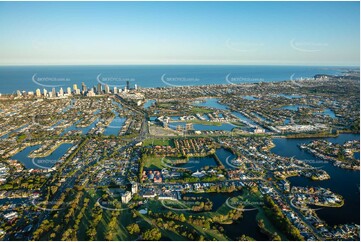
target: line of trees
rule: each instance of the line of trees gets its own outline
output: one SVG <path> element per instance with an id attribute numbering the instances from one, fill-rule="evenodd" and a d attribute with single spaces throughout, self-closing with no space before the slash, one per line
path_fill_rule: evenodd
<path id="1" fill-rule="evenodd" d="M 289 220 L 282 212 L 281 210 L 268 195 L 265 199 L 266 202 L 264 208 L 265 213 L 270 220 L 285 233 L 287 237 L 288 237 L 292 240 L 298 240 L 296 241 L 304 240 L 303 236 L 300 233 L 300 232 Z"/>

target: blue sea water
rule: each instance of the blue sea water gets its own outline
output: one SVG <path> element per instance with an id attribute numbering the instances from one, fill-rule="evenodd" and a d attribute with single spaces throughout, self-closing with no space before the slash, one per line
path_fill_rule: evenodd
<path id="1" fill-rule="evenodd" d="M 50 90 L 54 86 L 58 91 L 62 86 L 63 88 L 72 87 L 75 83 L 80 89 L 82 81 L 89 87 L 95 86 L 99 83 L 103 84 L 107 84 L 112 88 L 115 86 L 123 88 L 128 80 L 131 88 L 136 84 L 141 87 L 158 87 L 195 85 L 218 84 L 229 84 L 227 80 L 233 83 L 260 82 L 282 81 L 299 78 L 312 77 L 317 74 L 340 74 L 348 68 L 344 67 L 322 67 L 300 66 L 235 66 L 199 65 L 124 65 L 120 66 L 0 66 L 0 93 L 15 93 L 17 90 L 34 91 L 38 88 Z"/>

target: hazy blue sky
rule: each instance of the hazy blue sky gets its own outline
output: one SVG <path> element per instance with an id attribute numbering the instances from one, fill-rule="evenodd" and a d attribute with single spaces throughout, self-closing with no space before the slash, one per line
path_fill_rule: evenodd
<path id="1" fill-rule="evenodd" d="M 359 65 L 360 56 L 359 3 L 355 2 L 102 2 L 0 2 L 0 64 L 166 64 L 229 64 L 320 65 Z"/>

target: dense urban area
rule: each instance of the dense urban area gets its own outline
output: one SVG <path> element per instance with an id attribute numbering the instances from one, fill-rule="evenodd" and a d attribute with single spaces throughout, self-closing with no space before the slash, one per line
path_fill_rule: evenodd
<path id="1" fill-rule="evenodd" d="M 328 169 L 336 169 L 359 174 L 360 164 L 359 158 L 360 146 L 359 138 L 338 142 L 327 140 L 347 134 L 359 135 L 360 123 L 360 72 L 349 71 L 339 76 L 319 74 L 311 78 L 279 82 L 239 83 L 228 76 L 224 85 L 183 85 L 152 88 L 143 88 L 127 82 L 123 88 L 100 83 L 94 87 L 80 86 L 45 88 L 35 89 L 0 95 L 0 236 L 2 240 L 360 240 L 359 223 L 328 223 L 320 213 L 327 210 L 331 213 L 351 203 L 343 195 L 321 184 L 344 182 L 335 179 Z M 306 160 L 284 155 L 292 149 L 314 158 Z M 313 186 L 293 184 L 294 177 L 302 179 Z M 290 143 L 296 140 L 302 140 L 291 148 L 275 144 Z"/>

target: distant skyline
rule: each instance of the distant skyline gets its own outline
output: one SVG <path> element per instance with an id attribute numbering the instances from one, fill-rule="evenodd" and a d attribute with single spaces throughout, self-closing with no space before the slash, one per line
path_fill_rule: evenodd
<path id="1" fill-rule="evenodd" d="M 227 65 L 294 65 L 335 66 L 360 66 L 360 2 L 355 2 L 0 2 L 0 65 L 116 65 L 149 64 L 156 65 L 163 64 L 202 65 L 212 64 Z"/>

